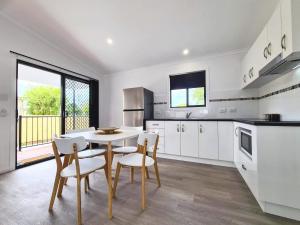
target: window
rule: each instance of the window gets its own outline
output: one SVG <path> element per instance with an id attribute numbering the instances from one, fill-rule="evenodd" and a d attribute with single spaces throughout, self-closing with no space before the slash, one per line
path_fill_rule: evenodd
<path id="1" fill-rule="evenodd" d="M 197 72 L 193 72 L 185 74 L 177 75 L 170 75 L 170 107 L 173 108 L 197 107 L 206 107 L 206 71 L 199 71 Z"/>

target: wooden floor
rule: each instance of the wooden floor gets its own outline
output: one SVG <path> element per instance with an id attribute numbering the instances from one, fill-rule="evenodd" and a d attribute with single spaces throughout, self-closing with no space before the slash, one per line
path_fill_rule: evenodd
<path id="1" fill-rule="evenodd" d="M 195 224 L 204 225 L 277 225 L 300 224 L 298 222 L 263 213 L 252 195 L 240 176 L 236 169 L 222 167 L 165 160 L 159 160 L 162 187 L 158 189 L 154 177 L 153 169 L 150 173 L 151 178 L 148 183 L 148 207 L 143 213 L 140 209 L 140 183 L 139 174 L 136 174 L 134 185 L 129 183 L 129 172 L 127 168 L 122 170 L 116 198 L 113 202 L 113 219 L 109 220 L 107 216 L 107 186 L 102 172 L 98 172 L 90 178 L 92 189 L 88 194 L 82 193 L 83 199 L 83 221 L 85 225 L 109 224 L 116 225 L 191 225 Z M 65 188 L 62 199 L 55 201 L 53 214 L 48 212 L 48 206 L 55 173 L 55 165 L 53 160 L 28 167 L 0 176 L 0 225 L 67 225 L 76 224 L 76 217 L 75 181 L 71 180 Z"/>

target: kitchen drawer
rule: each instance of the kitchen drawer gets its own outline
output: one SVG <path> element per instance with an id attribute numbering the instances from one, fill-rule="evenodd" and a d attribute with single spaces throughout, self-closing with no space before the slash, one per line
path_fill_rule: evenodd
<path id="1" fill-rule="evenodd" d="M 257 164 L 255 163 L 250 159 L 242 152 L 240 150 L 239 155 L 239 162 L 238 169 L 246 183 L 249 188 L 255 197 L 259 196 L 258 195 L 258 183 L 257 168 Z"/>
<path id="2" fill-rule="evenodd" d="M 163 121 L 146 121 L 146 126 L 147 130 L 149 128 L 159 128 L 164 129 L 165 126 L 164 125 L 165 122 Z"/>
<path id="3" fill-rule="evenodd" d="M 165 134 L 164 129 L 156 128 L 147 128 L 147 129 L 148 132 L 152 132 L 157 133 L 160 137 L 160 138 L 165 136 Z"/>

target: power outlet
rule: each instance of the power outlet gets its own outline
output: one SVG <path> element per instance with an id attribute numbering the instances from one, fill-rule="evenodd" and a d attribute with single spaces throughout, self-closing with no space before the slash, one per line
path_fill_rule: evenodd
<path id="1" fill-rule="evenodd" d="M 226 113 L 227 112 L 227 108 L 220 108 L 219 111 L 219 113 Z"/>
<path id="2" fill-rule="evenodd" d="M 237 113 L 237 108 L 233 107 L 231 108 L 229 108 L 229 112 L 232 113 Z"/>

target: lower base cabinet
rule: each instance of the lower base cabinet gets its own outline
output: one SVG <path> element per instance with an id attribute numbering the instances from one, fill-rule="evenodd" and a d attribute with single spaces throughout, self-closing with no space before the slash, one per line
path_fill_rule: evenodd
<path id="1" fill-rule="evenodd" d="M 198 157 L 198 122 L 190 121 L 183 121 L 185 122 L 181 122 L 181 155 L 183 156 L 194 157 Z"/>
<path id="2" fill-rule="evenodd" d="M 218 122 L 218 130 L 219 150 L 219 158 L 217 159 L 224 161 L 229 161 L 233 162 L 234 158 L 233 149 L 234 149 L 234 145 L 233 141 L 234 141 L 233 137 L 234 133 L 234 127 L 232 122 Z"/>
<path id="3" fill-rule="evenodd" d="M 181 155 L 180 146 L 181 148 L 180 133 L 180 121 L 165 121 L 165 152 L 166 154 L 177 155 Z"/>
<path id="4" fill-rule="evenodd" d="M 233 147 L 234 149 L 233 140 L 233 133 L 234 131 L 233 122 L 209 121 L 170 121 L 158 122 L 152 121 L 146 124 L 148 124 L 147 130 L 152 131 L 158 131 L 163 141 L 164 139 L 164 146 L 160 143 L 160 153 L 164 153 L 170 155 L 188 157 L 224 161 L 233 162 Z M 155 124 L 157 126 L 154 130 Z"/>
<path id="5" fill-rule="evenodd" d="M 218 126 L 217 122 L 201 122 L 203 121 L 199 122 L 199 157 L 201 158 L 218 160 Z"/>

